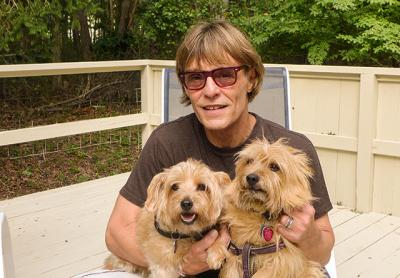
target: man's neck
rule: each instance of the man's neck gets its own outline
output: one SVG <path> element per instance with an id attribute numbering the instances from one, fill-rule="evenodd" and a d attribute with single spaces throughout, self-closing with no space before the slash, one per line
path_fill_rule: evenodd
<path id="1" fill-rule="evenodd" d="M 223 130 L 205 130 L 206 135 L 209 141 L 215 146 L 221 148 L 233 148 L 238 146 L 245 142 L 250 135 L 254 127 L 256 122 L 256 117 L 249 113 L 245 117 L 233 126 L 227 128 Z"/>

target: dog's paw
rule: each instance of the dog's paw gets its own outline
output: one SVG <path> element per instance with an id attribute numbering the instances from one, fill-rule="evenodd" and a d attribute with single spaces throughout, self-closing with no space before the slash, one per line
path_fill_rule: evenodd
<path id="1" fill-rule="evenodd" d="M 212 269 L 220 269 L 225 261 L 226 258 L 224 250 L 219 249 L 215 249 L 209 248 L 207 251 L 207 263 L 211 270 Z"/>
<path id="2" fill-rule="evenodd" d="M 148 277 L 149 273 L 148 269 L 140 266 L 135 265 L 120 258 L 112 254 L 106 258 L 104 262 L 104 268 L 110 270 L 122 270 L 131 273 L 135 273 L 139 274 L 144 277 Z"/>

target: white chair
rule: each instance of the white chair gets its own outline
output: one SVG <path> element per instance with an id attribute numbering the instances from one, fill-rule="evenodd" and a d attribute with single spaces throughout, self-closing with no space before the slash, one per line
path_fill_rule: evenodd
<path id="1" fill-rule="evenodd" d="M 1 249 L 0 258 L 0 278 L 10 278 L 15 277 L 14 268 L 13 258 L 10 238 L 9 229 L 6 216 L 3 212 L 0 212 L 0 245 Z"/>
<path id="2" fill-rule="evenodd" d="M 336 261 L 335 262 L 334 250 L 332 250 L 330 260 L 326 266 L 325 264 L 325 268 L 331 278 L 337 278 Z"/>
<path id="3" fill-rule="evenodd" d="M 290 87 L 288 70 L 284 67 L 265 67 L 265 72 L 263 84 L 260 92 L 256 97 L 255 101 L 251 102 L 249 106 L 249 110 L 256 113 L 260 116 L 284 126 L 289 129 L 292 128 L 291 124 Z M 163 122 L 167 122 L 188 114 L 193 112 L 191 106 L 186 107 L 179 102 L 182 94 L 182 89 L 174 69 L 163 69 L 162 108 Z M 325 267 L 331 278 L 337 277 L 334 253 L 332 250 L 331 259 Z"/>

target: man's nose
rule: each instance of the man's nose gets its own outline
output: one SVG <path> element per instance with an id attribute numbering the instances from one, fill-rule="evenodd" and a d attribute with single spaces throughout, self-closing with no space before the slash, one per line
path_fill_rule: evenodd
<path id="1" fill-rule="evenodd" d="M 206 83 L 204 88 L 203 89 L 203 94 L 208 97 L 212 98 L 219 94 L 220 90 L 220 88 L 215 82 L 211 76 L 208 76 L 206 80 Z"/>

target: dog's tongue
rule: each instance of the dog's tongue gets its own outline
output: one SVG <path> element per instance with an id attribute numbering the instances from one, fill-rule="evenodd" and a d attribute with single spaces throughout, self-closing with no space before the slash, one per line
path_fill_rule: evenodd
<path id="1" fill-rule="evenodd" d="M 183 213 L 185 214 L 181 214 L 181 219 L 185 222 L 190 222 L 194 221 L 194 220 L 196 216 L 196 214 L 188 213 Z"/>

